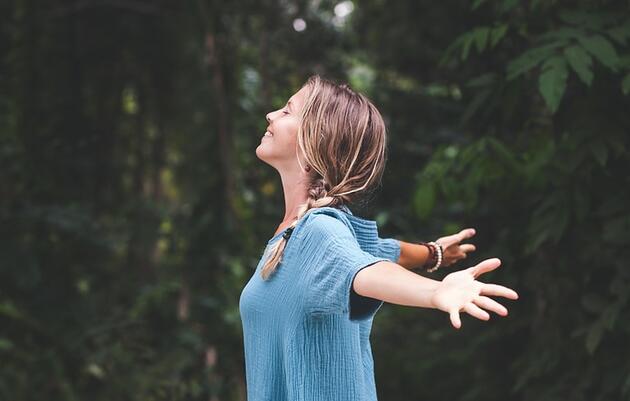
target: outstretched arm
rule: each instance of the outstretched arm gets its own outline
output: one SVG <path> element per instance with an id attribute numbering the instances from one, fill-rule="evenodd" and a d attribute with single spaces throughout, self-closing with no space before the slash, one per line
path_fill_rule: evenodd
<path id="1" fill-rule="evenodd" d="M 517 299 L 518 295 L 514 290 L 500 285 L 483 283 L 476 280 L 479 275 L 495 269 L 502 263 L 497 257 L 483 261 L 472 267 L 449 274 L 441 281 L 430 279 L 406 270 L 403 266 L 389 261 L 380 261 L 362 269 L 355 276 L 352 284 L 354 291 L 360 295 L 399 305 L 438 309 L 449 313 L 452 325 L 459 330 L 461 326 L 459 312 L 463 311 L 481 320 L 488 320 L 491 316 L 483 308 L 493 311 L 499 315 L 507 316 L 507 308 L 485 295 L 500 296 L 512 299 Z"/>
<path id="2" fill-rule="evenodd" d="M 467 257 L 467 253 L 477 249 L 473 244 L 462 244 L 460 243 L 474 236 L 476 232 L 473 228 L 468 228 L 460 231 L 459 233 L 443 237 L 437 239 L 436 242 L 440 244 L 444 250 L 442 266 L 448 266 L 454 264 L 459 260 Z M 400 247 L 400 256 L 397 262 L 399 265 L 409 270 L 415 270 L 420 269 L 426 264 L 429 257 L 429 249 L 425 246 L 420 244 L 398 240 Z"/>

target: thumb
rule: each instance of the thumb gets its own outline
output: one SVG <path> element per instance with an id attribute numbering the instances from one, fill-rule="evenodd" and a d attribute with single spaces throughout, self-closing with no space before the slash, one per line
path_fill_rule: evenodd
<path id="1" fill-rule="evenodd" d="M 496 269 L 501 265 L 501 260 L 498 258 L 491 258 L 485 260 L 470 268 L 469 268 L 475 278 L 476 278 L 480 275 Z"/>

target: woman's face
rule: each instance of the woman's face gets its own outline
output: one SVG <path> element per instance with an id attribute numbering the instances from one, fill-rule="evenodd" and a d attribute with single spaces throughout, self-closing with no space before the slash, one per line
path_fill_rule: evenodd
<path id="1" fill-rule="evenodd" d="M 308 87 L 303 87 L 291 97 L 281 109 L 268 113 L 266 117 L 268 124 L 267 131 L 261 139 L 260 145 L 256 149 L 256 155 L 260 159 L 278 170 L 295 169 L 300 169 L 297 159 L 296 151 L 297 143 L 297 133 L 300 123 L 299 113 L 303 106 L 308 91 Z M 304 165 L 303 158 L 299 160 Z"/>

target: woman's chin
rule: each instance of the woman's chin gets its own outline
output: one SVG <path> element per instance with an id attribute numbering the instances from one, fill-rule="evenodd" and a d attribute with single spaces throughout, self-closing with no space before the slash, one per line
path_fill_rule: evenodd
<path id="1" fill-rule="evenodd" d="M 259 144 L 255 151 L 256 155 L 259 159 L 268 163 L 269 156 L 270 156 L 266 150 L 265 151 L 265 147 L 262 143 L 260 144 Z"/>

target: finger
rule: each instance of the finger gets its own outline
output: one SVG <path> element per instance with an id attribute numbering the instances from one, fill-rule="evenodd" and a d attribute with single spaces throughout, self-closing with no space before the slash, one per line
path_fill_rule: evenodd
<path id="1" fill-rule="evenodd" d="M 459 239 L 456 235 L 450 235 L 452 236 L 448 236 L 437 239 L 435 242 L 442 246 L 443 250 L 448 248 L 454 244 L 458 243 Z"/>
<path id="2" fill-rule="evenodd" d="M 489 320 L 490 316 L 487 312 L 480 308 L 476 305 L 472 303 L 469 303 L 464 306 L 464 310 L 471 315 L 481 320 Z"/>
<path id="3" fill-rule="evenodd" d="M 495 269 L 499 267 L 501 263 L 500 259 L 496 258 L 490 258 L 492 259 L 487 259 L 470 268 L 472 273 L 475 278 L 482 274 L 486 273 Z"/>
<path id="4" fill-rule="evenodd" d="M 450 315 L 450 319 L 453 326 L 457 329 L 459 329 L 461 326 L 461 322 L 459 314 L 459 311 L 455 310 L 453 310 L 449 313 Z"/>
<path id="5" fill-rule="evenodd" d="M 460 241 L 464 240 L 473 236 L 476 234 L 476 230 L 473 228 L 469 228 L 462 230 L 458 235 Z"/>
<path id="6" fill-rule="evenodd" d="M 494 300 L 485 296 L 479 296 L 472 301 L 476 304 L 481 307 L 494 312 L 502 316 L 506 316 L 508 313 L 507 309 L 502 305 Z"/>
<path id="7" fill-rule="evenodd" d="M 471 244 L 463 244 L 459 246 L 461 252 L 465 252 L 463 253 L 475 251 L 476 249 L 475 245 Z"/>
<path id="8" fill-rule="evenodd" d="M 496 296 L 500 296 L 505 297 L 511 299 L 518 299 L 518 294 L 513 290 L 507 287 L 501 285 L 493 284 L 482 283 L 480 294 L 487 295 Z"/>

